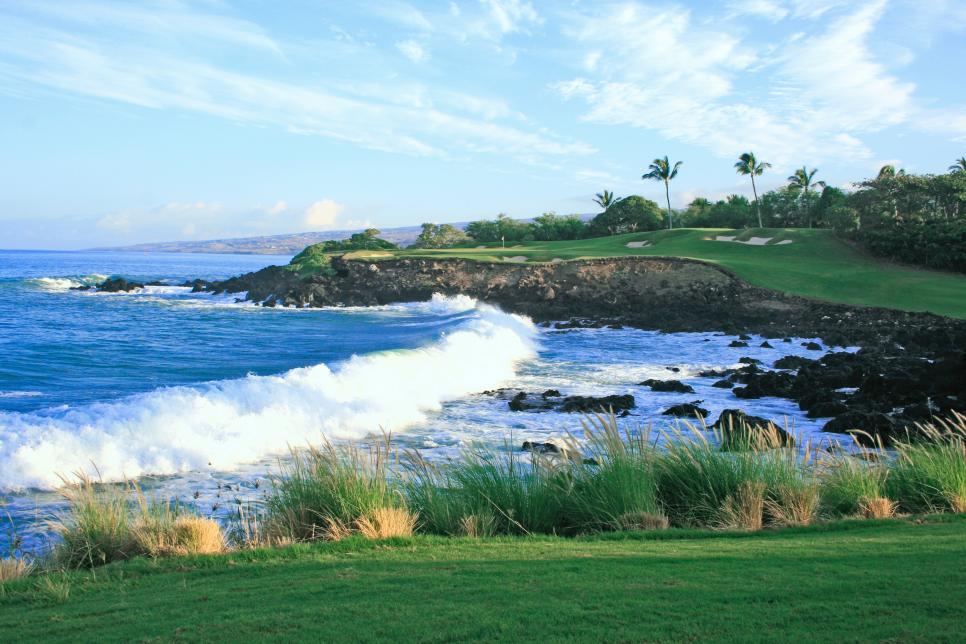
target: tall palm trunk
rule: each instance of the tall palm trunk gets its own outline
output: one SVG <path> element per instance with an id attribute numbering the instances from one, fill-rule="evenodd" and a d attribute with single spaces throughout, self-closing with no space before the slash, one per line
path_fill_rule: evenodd
<path id="1" fill-rule="evenodd" d="M 668 230 L 672 229 L 672 212 L 669 197 L 669 181 L 665 178 L 666 196 L 667 205 L 668 213 Z"/>
<path id="2" fill-rule="evenodd" d="M 755 199 L 756 208 L 759 228 L 763 228 L 762 220 L 761 216 L 760 205 L 757 193 L 754 177 L 754 173 L 752 173 L 751 177 L 753 188 L 753 192 Z"/>

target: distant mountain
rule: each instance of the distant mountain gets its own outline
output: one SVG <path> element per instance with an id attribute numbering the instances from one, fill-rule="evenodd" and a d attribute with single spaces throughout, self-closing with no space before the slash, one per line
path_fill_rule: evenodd
<path id="1" fill-rule="evenodd" d="M 97 251 L 177 252 L 186 253 L 225 253 L 295 255 L 309 245 L 329 240 L 344 239 L 363 229 L 319 231 L 255 237 L 194 241 L 180 241 L 148 243 L 119 247 L 102 247 L 90 249 Z M 395 228 L 381 229 L 380 237 L 404 247 L 414 242 L 421 230 L 421 226 L 409 226 Z M 466 223 L 453 224 L 462 228 Z"/>
<path id="2" fill-rule="evenodd" d="M 346 239 L 352 234 L 364 229 L 354 229 L 296 233 L 266 236 L 195 241 L 180 241 L 148 243 L 117 247 L 102 247 L 87 249 L 94 251 L 176 252 L 185 253 L 221 253 L 295 255 L 309 245 L 324 241 Z M 380 237 L 403 247 L 414 243 L 421 231 L 421 225 L 381 229 Z M 469 222 L 456 222 L 450 224 L 464 230 Z M 581 219 L 588 220 L 593 218 L 594 214 L 580 214 Z M 522 218 L 518 221 L 533 222 L 533 218 Z"/>

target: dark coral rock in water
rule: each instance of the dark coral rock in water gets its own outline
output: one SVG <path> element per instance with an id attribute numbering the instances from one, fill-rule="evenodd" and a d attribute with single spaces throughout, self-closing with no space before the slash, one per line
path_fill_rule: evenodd
<path id="1" fill-rule="evenodd" d="M 586 396 L 570 396 L 565 398 L 560 406 L 560 410 L 566 412 L 579 412 L 586 413 L 591 412 L 608 411 L 613 410 L 614 412 L 625 411 L 631 409 L 635 406 L 635 400 L 633 395 L 627 394 L 622 395 L 612 395 L 600 397 Z"/>
<path id="2" fill-rule="evenodd" d="M 663 415 L 668 415 L 677 417 L 696 418 L 706 418 L 709 414 L 708 410 L 697 406 L 703 401 L 695 401 L 690 403 L 684 403 L 672 406 L 662 412 Z"/>
<path id="3" fill-rule="evenodd" d="M 694 389 L 690 386 L 678 380 L 667 380 L 665 381 L 653 379 L 648 379 L 638 384 L 641 386 L 648 386 L 652 391 L 659 392 L 694 393 Z"/>
<path id="4" fill-rule="evenodd" d="M 786 431 L 767 419 L 746 414 L 743 410 L 727 409 L 722 412 L 717 420 L 711 427 L 719 432 L 721 449 L 728 451 L 733 451 L 795 447 L 795 439 Z"/>

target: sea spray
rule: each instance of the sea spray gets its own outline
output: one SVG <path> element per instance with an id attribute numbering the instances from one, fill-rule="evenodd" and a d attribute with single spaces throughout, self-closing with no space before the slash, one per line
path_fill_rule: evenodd
<path id="1" fill-rule="evenodd" d="M 325 436 L 336 439 L 360 437 L 383 430 L 396 432 L 419 421 L 446 402 L 484 389 L 496 387 L 514 376 L 517 364 L 536 355 L 536 329 L 529 320 L 465 298 L 437 298 L 425 305 L 452 312 L 471 308 L 466 320 L 426 347 L 356 356 L 330 367 L 324 364 L 294 369 L 277 376 L 254 376 L 199 385 L 164 388 L 110 402 L 103 402 L 47 414 L 0 413 L 0 489 L 49 488 L 59 485 L 58 474 L 95 470 L 107 481 L 150 474 L 170 474 L 207 468 L 229 469 Z"/>

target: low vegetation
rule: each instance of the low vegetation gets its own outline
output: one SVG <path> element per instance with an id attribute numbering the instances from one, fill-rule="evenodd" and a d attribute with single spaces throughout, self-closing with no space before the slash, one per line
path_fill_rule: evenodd
<path id="1" fill-rule="evenodd" d="M 397 457 L 388 437 L 367 446 L 327 444 L 293 452 L 281 465 L 263 508 L 224 535 L 218 524 L 176 504 L 149 500 L 133 485 L 104 485 L 82 477 L 63 489 L 69 510 L 53 524 L 59 538 L 51 559 L 32 565 L 20 559 L 0 559 L 0 633 L 15 627 L 20 637 L 30 631 L 28 616 L 57 608 L 74 623 L 83 624 L 88 610 L 117 602 L 119 590 L 138 614 L 161 601 L 166 607 L 142 620 L 112 622 L 112 637 L 128 638 L 132 632 L 164 632 L 164 613 L 195 630 L 203 628 L 181 598 L 167 602 L 169 575 L 190 572 L 192 592 L 204 597 L 205 606 L 233 623 L 232 638 L 238 638 L 250 624 L 274 623 L 275 611 L 290 612 L 305 575 L 327 579 L 315 592 L 341 592 L 338 599 L 312 596 L 313 625 L 321 604 L 331 608 L 330 599 L 349 613 L 331 613 L 350 629 L 371 621 L 384 603 L 398 607 L 399 597 L 445 587 L 447 600 L 455 582 L 448 570 L 476 571 L 459 583 L 499 584 L 501 590 L 490 599 L 504 616 L 515 592 L 545 584 L 551 604 L 572 593 L 608 595 L 620 585 L 625 600 L 607 611 L 607 621 L 656 596 L 645 588 L 628 596 L 625 589 L 660 578 L 686 584 L 691 606 L 706 587 L 730 583 L 724 580 L 779 578 L 789 585 L 797 570 L 809 573 L 795 584 L 797 600 L 836 576 L 894 594 L 907 592 L 909 584 L 885 580 L 907 565 L 914 579 L 930 568 L 931 589 L 945 578 L 948 590 L 963 582 L 959 557 L 966 554 L 962 520 L 937 514 L 966 512 L 966 417 L 959 415 L 924 426 L 888 451 L 860 448 L 834 451 L 784 447 L 767 438 L 776 428 L 762 428 L 763 439 L 723 446 L 723 434 L 684 423 L 662 433 L 619 426 L 613 414 L 584 418 L 582 437 L 560 442 L 552 453 L 468 449 L 460 459 L 432 464 L 415 451 Z M 224 589 L 249 587 L 257 579 L 258 602 L 247 602 L 245 619 L 229 617 L 237 604 Z M 956 623 L 963 604 L 955 600 L 947 609 L 916 614 L 922 625 Z M 147 566 L 130 561 L 88 578 L 75 571 L 139 557 L 155 562 Z M 857 521 L 888 518 L 899 512 L 931 517 L 924 523 Z M 355 619 L 346 598 L 365 594 L 366 619 Z M 366 577 L 351 593 L 337 580 L 361 575 Z M 489 633 L 500 624 L 482 618 L 473 634 Z M 901 638 L 918 632 L 903 618 L 904 630 L 880 631 Z M 735 535 L 763 532 L 775 536 L 754 541 L 734 540 Z M 702 610 L 701 629 L 686 633 L 709 635 L 708 611 Z M 801 563 L 814 556 L 822 559 L 823 574 Z M 451 638 L 471 635 L 450 623 L 445 631 Z M 858 617 L 843 605 L 841 629 Z M 592 565 L 578 564 L 577 556 L 602 557 Z M 663 567 L 686 550 L 689 554 L 672 568 Z M 873 563 L 892 550 L 904 555 Z M 749 611 L 743 629 L 762 613 Z M 363 545 L 372 541 L 387 545 L 382 551 Z M 388 583 L 390 578 L 406 579 L 405 588 Z M 229 548 L 231 560 L 216 558 Z M 869 606 L 870 594 L 855 600 Z M 676 620 L 661 622 L 673 631 Z M 542 605 L 539 615 L 555 612 Z M 733 537 L 715 542 L 714 534 Z M 875 546 L 863 546 L 864 534 Z"/>

